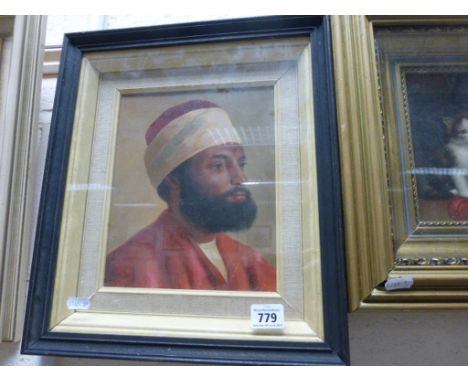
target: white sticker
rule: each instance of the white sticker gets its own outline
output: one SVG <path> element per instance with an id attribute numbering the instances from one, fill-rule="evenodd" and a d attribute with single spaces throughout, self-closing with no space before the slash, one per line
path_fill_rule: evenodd
<path id="1" fill-rule="evenodd" d="M 399 278 L 395 278 L 387 280 L 385 284 L 385 289 L 387 290 L 406 289 L 410 289 L 413 285 L 415 280 L 411 277 L 397 277 Z"/>
<path id="2" fill-rule="evenodd" d="M 280 329 L 284 328 L 284 308 L 282 304 L 252 304 L 251 307 L 251 327 L 255 329 Z"/>
<path id="3" fill-rule="evenodd" d="M 89 309 L 91 304 L 91 300 L 87 298 L 73 297 L 69 297 L 67 300 L 67 306 L 69 310 L 80 309 L 85 310 Z"/>

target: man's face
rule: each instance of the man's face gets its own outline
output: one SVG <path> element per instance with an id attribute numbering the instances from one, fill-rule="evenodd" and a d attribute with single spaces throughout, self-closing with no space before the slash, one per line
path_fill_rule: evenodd
<path id="1" fill-rule="evenodd" d="M 189 160 L 185 175 L 181 180 L 181 203 L 180 208 L 183 215 L 195 226 L 209 232 L 235 231 L 250 228 L 256 216 L 256 206 L 250 195 L 249 191 L 241 184 L 247 180 L 244 170 L 246 159 L 242 146 L 235 144 L 211 147 L 199 153 Z"/>
<path id="2" fill-rule="evenodd" d="M 239 145 L 222 145 L 209 148 L 203 151 L 191 158 L 188 168 L 190 174 L 195 183 L 199 186 L 200 190 L 208 195 L 218 195 L 229 191 L 234 187 L 240 185 L 247 180 L 244 170 L 246 159 L 243 147 Z M 242 201 L 242 195 L 236 195 L 240 198 L 238 201 Z M 237 200 L 233 197 L 232 202 Z"/>

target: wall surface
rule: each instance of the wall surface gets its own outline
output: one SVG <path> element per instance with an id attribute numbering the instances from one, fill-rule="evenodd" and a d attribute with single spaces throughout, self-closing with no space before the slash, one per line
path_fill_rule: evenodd
<path id="1" fill-rule="evenodd" d="M 441 311 L 432 310 L 416 311 L 411 310 L 401 311 L 373 310 L 375 311 L 359 311 L 349 315 L 349 326 L 351 361 L 351 365 L 405 365 L 424 366 L 443 365 L 454 366 L 459 365 L 468 366 L 468 311 L 455 310 Z"/>
<path id="2" fill-rule="evenodd" d="M 449 310 L 445 311 L 410 311 L 382 310 L 374 311 L 366 310 L 349 314 L 349 330 L 352 365 L 468 365 L 468 311 Z M 137 365 L 141 364 L 162 365 L 161 363 L 155 363 L 56 357 L 23 356 L 19 354 L 19 343 L 0 343 L 0 365 L 15 365 L 19 366 L 36 365 Z M 116 26 L 131 26 L 120 18 L 94 18 L 85 20 L 57 18 L 50 20 L 48 33 L 49 45 L 59 44 L 65 27 L 70 31 L 74 29 L 98 29 Z M 38 139 L 35 143 L 38 166 L 36 171 L 41 171 L 46 147 L 56 81 L 52 75 L 43 79 Z M 190 18 L 176 19 L 172 18 L 152 20 L 156 23 L 186 21 Z M 147 23 L 149 19 L 139 19 L 133 23 Z M 37 190 L 40 190 L 40 184 L 36 184 Z"/>

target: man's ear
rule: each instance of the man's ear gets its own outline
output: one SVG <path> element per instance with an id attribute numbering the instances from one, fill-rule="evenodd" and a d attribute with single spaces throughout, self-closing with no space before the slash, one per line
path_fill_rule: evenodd
<path id="1" fill-rule="evenodd" d="M 166 181 L 170 189 L 171 193 L 171 197 L 175 196 L 178 198 L 179 198 L 181 190 L 181 184 L 179 178 L 171 174 L 167 176 L 165 181 Z"/>

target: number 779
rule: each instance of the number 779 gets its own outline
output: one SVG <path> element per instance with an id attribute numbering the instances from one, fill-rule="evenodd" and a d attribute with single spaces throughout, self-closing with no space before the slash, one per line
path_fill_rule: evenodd
<path id="1" fill-rule="evenodd" d="M 277 315 L 274 313 L 258 313 L 259 319 L 259 323 L 265 322 L 266 323 L 270 322 L 275 323 L 277 320 Z"/>

